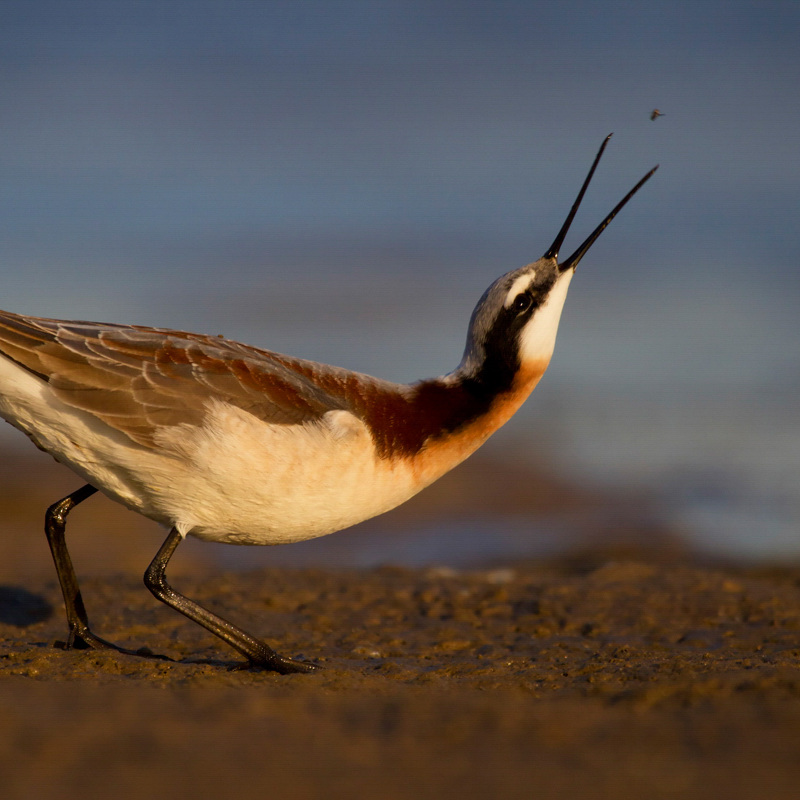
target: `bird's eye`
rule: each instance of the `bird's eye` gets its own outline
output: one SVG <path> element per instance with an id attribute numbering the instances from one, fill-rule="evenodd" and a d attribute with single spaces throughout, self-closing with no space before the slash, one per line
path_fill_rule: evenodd
<path id="1" fill-rule="evenodd" d="M 516 297 L 513 303 L 513 308 L 518 314 L 528 310 L 532 303 L 532 299 L 531 295 L 525 292 Z"/>

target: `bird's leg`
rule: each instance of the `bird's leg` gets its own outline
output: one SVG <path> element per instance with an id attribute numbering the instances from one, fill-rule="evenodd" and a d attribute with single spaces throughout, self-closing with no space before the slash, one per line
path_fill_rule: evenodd
<path id="1" fill-rule="evenodd" d="M 295 673 L 307 673 L 317 669 L 316 665 L 290 659 L 279 655 L 265 643 L 183 595 L 172 588 L 167 581 L 165 573 L 168 563 L 183 538 L 177 530 L 173 528 L 148 568 L 144 577 L 145 584 L 155 597 L 200 625 L 226 642 L 245 656 L 252 666 L 284 674 Z"/>
<path id="2" fill-rule="evenodd" d="M 45 531 L 53 558 L 64 599 L 69 631 L 67 643 L 56 643 L 66 649 L 107 648 L 109 644 L 91 634 L 87 615 L 72 562 L 66 545 L 65 532 L 67 516 L 72 509 L 97 491 L 95 487 L 87 484 L 49 507 L 45 517 Z"/>
<path id="3" fill-rule="evenodd" d="M 98 489 L 88 484 L 49 507 L 45 517 L 45 531 L 53 558 L 64 599 L 69 631 L 67 642 L 63 645 L 65 649 L 107 648 L 111 645 L 93 634 L 90 629 L 87 615 L 72 562 L 66 545 L 65 532 L 67 516 L 74 507 L 95 493 Z"/>
<path id="4" fill-rule="evenodd" d="M 56 645 L 65 649 L 112 649 L 129 655 L 151 655 L 145 650 L 135 651 L 119 647 L 95 635 L 90 629 L 87 615 L 72 562 L 66 546 L 65 532 L 67 516 L 74 507 L 97 492 L 96 488 L 87 484 L 51 506 L 46 512 L 45 523 L 45 531 L 54 561 L 64 600 L 69 630 L 66 643 L 57 642 Z"/>

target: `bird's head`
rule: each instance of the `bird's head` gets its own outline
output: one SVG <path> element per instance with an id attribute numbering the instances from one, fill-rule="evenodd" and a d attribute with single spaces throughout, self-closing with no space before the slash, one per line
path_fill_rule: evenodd
<path id="1" fill-rule="evenodd" d="M 559 251 L 609 139 L 610 134 L 602 144 L 569 214 L 552 244 L 540 259 L 500 277 L 486 290 L 472 314 L 464 357 L 458 371 L 464 376 L 477 381 L 493 391 L 510 389 L 516 377 L 522 373 L 541 375 L 549 362 L 553 352 L 558 325 L 570 282 L 579 262 L 614 217 L 652 175 L 657 167 L 648 172 L 606 217 L 569 258 L 559 263 Z"/>

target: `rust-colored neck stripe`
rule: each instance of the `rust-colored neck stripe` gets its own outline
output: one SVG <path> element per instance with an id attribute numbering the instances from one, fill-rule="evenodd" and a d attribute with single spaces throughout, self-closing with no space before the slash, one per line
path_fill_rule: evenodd
<path id="1" fill-rule="evenodd" d="M 412 457 L 417 454 L 428 444 L 451 435 L 487 413 L 493 398 L 473 391 L 469 385 L 461 382 L 447 383 L 436 379 L 422 382 L 411 387 L 407 395 L 381 392 L 373 394 L 358 410 L 371 430 L 378 454 L 381 458 Z"/>
<path id="2" fill-rule="evenodd" d="M 364 421 L 371 433 L 378 454 L 381 458 L 414 457 L 429 441 L 448 436 L 486 413 L 492 404 L 495 394 L 484 391 L 477 382 L 433 379 L 409 386 L 385 383 L 360 374 L 342 370 L 321 369 L 314 363 L 274 355 L 272 356 L 291 369 L 307 377 L 322 390 L 342 400 L 342 405 Z"/>

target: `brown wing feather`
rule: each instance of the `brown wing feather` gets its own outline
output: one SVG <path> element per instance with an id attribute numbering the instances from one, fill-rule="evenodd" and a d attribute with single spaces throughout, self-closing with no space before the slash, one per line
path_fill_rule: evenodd
<path id="1" fill-rule="evenodd" d="M 320 418 L 325 412 L 346 406 L 335 379 L 323 391 L 309 376 L 327 367 L 293 360 L 227 340 L 177 331 L 98 323 L 59 321 L 0 312 L 0 352 L 49 383 L 62 402 L 90 413 L 144 446 L 152 444 L 154 431 L 161 426 L 202 423 L 209 399 L 223 400 L 271 423 L 294 424 Z"/>

